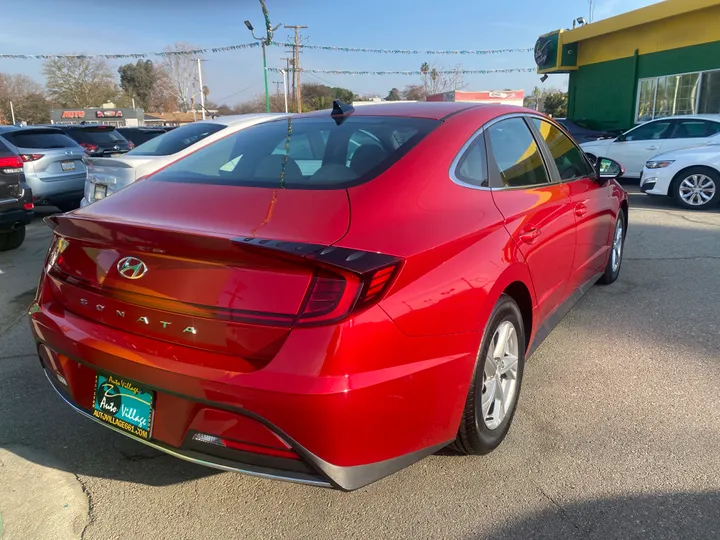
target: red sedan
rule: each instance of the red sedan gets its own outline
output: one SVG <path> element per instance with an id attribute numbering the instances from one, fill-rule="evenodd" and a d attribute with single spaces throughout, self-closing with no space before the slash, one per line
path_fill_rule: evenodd
<path id="1" fill-rule="evenodd" d="M 229 135 L 104 200 L 74 212 L 50 218 L 54 239 L 30 318 L 40 357 L 51 384 L 74 409 L 106 426 L 173 455 L 219 469 L 352 490 L 382 478 L 448 445 L 464 454 L 487 454 L 499 445 L 508 432 L 516 408 L 526 359 L 591 284 L 615 282 L 620 271 L 628 214 L 627 195 L 615 180 L 622 167 L 606 159 L 596 168 L 557 123 L 522 108 L 461 103 L 417 103 L 351 107 L 338 103 L 332 111 L 278 117 Z"/>

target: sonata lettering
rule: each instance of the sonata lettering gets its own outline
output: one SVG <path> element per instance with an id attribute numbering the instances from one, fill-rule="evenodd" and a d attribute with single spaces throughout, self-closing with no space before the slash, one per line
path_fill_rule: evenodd
<path id="1" fill-rule="evenodd" d="M 136 323 L 139 323 L 150 326 L 152 324 L 148 316 L 141 316 L 136 319 Z M 193 335 L 197 335 L 197 328 L 189 326 L 184 328 L 183 333 L 188 333 Z M 126 318 L 126 311 L 116 309 L 115 313 L 118 318 Z M 158 321 L 164 330 L 171 326 L 173 322 L 165 321 Z M 95 309 L 100 312 L 105 311 L 106 306 L 101 304 L 96 304 Z M 89 301 L 85 298 L 81 298 L 79 301 L 82 306 L 89 306 Z"/>

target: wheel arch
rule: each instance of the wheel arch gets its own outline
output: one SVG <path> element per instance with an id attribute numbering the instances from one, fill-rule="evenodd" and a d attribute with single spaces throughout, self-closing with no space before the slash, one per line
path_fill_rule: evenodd
<path id="1" fill-rule="evenodd" d="M 701 165 L 692 165 L 685 167 L 676 173 L 669 185 L 668 192 L 668 196 L 674 197 L 675 189 L 677 185 L 688 171 L 695 169 L 704 169 L 709 171 L 713 173 L 718 176 L 720 176 L 720 170 L 712 166 L 703 164 Z"/>
<path id="2" fill-rule="evenodd" d="M 525 332 L 525 345 L 526 351 L 530 348 L 531 338 L 533 327 L 533 298 L 526 284 L 521 281 L 514 281 L 505 288 L 503 293 L 511 297 L 518 306 L 522 315 Z"/>

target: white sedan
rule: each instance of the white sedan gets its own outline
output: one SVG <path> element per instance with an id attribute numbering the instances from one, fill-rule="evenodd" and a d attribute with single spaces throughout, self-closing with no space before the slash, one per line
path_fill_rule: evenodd
<path id="1" fill-rule="evenodd" d="M 718 144 L 714 144 L 668 152 L 656 156 L 647 162 L 643 170 L 640 183 L 641 191 L 651 195 L 671 195 L 681 207 L 692 209 L 706 209 L 717 205 L 720 199 L 720 140 Z"/>
<path id="2" fill-rule="evenodd" d="M 645 163 L 658 154 L 679 149 L 698 146 L 715 141 L 720 142 L 720 115 L 689 115 L 661 118 L 647 122 L 632 129 L 615 139 L 594 141 L 580 144 L 584 151 L 592 157 L 606 157 L 614 160 L 623 165 L 626 171 L 624 177 L 639 178 Z"/>
<path id="3" fill-rule="evenodd" d="M 84 158 L 88 172 L 81 207 L 106 197 L 141 178 L 150 174 L 179 159 L 232 133 L 256 124 L 288 116 L 287 114 L 275 114 L 261 113 L 221 117 L 211 120 L 196 122 L 179 127 L 152 139 L 118 158 Z"/>

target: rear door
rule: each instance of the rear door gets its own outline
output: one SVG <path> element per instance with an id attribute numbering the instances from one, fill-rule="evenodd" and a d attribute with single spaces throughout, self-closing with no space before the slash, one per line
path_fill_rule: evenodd
<path id="1" fill-rule="evenodd" d="M 496 205 L 505 218 L 505 225 L 525 258 L 532 278 L 538 304 L 540 320 L 544 321 L 565 298 L 567 293 L 567 283 L 571 273 L 575 252 L 575 217 L 572 204 L 565 186 L 552 181 L 546 164 L 529 126 L 523 117 L 518 116 L 504 119 L 490 126 L 486 132 L 492 195 Z"/>
<path id="2" fill-rule="evenodd" d="M 596 178 L 596 174 L 581 151 L 570 138 L 550 122 L 533 117 L 532 123 L 552 158 L 550 165 L 556 172 L 560 181 L 567 189 L 576 219 L 576 248 L 572 272 L 568 285 L 570 292 L 587 283 L 599 273 L 606 263 L 609 249 L 611 229 L 614 222 L 610 182 L 600 183 Z"/>

